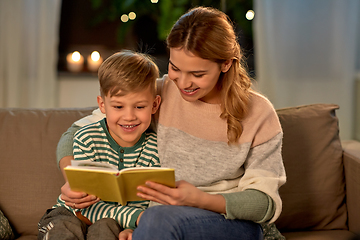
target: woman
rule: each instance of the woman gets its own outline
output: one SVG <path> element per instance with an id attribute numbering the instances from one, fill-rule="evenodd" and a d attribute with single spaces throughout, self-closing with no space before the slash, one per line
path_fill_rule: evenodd
<path id="1" fill-rule="evenodd" d="M 140 220 L 137 229 L 133 232 L 132 239 L 263 239 L 260 223 L 274 222 L 281 213 L 282 204 L 277 190 L 286 180 L 281 154 L 282 130 L 274 108 L 268 100 L 251 89 L 251 81 L 242 63 L 242 54 L 231 22 L 224 12 L 210 8 L 199 7 L 191 10 L 182 16 L 174 25 L 167 39 L 167 43 L 170 53 L 168 76 L 164 76 L 158 87 L 161 92 L 162 102 L 159 113 L 158 124 L 158 151 L 162 166 L 175 168 L 178 187 L 174 189 L 148 181 L 147 187 L 138 187 L 140 197 L 163 205 L 151 207 L 145 211 Z M 76 204 L 78 208 L 84 207 L 96 200 L 93 196 L 82 197 L 80 193 L 72 192 L 66 183 L 62 189 L 63 199 L 70 205 Z M 65 137 L 60 141 L 58 149 L 61 167 L 68 164 L 71 157 L 64 153 L 72 150 L 64 142 L 72 142 L 70 133 L 70 139 Z M 74 126 L 69 133 L 78 129 Z"/>

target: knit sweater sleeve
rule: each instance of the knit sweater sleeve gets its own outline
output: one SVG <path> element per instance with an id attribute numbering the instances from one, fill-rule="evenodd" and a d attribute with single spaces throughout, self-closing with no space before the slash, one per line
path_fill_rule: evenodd
<path id="1" fill-rule="evenodd" d="M 281 155 L 282 137 L 282 131 L 269 140 L 257 146 L 251 148 L 244 166 L 246 170 L 239 184 L 239 188 L 241 191 L 233 193 L 223 194 L 226 200 L 227 218 L 234 219 L 232 218 L 250 220 L 261 223 L 269 221 L 274 222 L 280 214 L 282 209 L 282 202 L 278 194 L 278 187 L 284 184 L 286 180 L 284 168 Z"/>
<path id="2" fill-rule="evenodd" d="M 68 128 L 66 132 L 62 134 L 62 135 L 58 143 L 56 151 L 57 164 L 59 168 L 59 166 L 60 160 L 64 157 L 69 156 L 73 156 L 73 139 L 75 134 L 81 127 L 77 125 L 73 124 L 70 128 Z"/>
<path id="3" fill-rule="evenodd" d="M 59 168 L 59 166 L 60 160 L 64 157 L 69 156 L 73 156 L 73 139 L 76 132 L 82 127 L 89 124 L 99 121 L 105 117 L 105 116 L 106 115 L 101 113 L 100 109 L 97 109 L 92 112 L 92 114 L 81 119 L 72 124 L 72 126 L 64 133 L 62 135 L 58 143 L 56 151 L 57 164 Z"/>
<path id="4" fill-rule="evenodd" d="M 240 219 L 253 221 L 259 223 L 263 223 L 269 221 L 273 217 L 275 210 L 274 203 L 272 199 L 266 194 L 260 191 L 253 189 L 249 189 L 240 192 L 230 193 L 224 193 L 220 195 L 223 195 L 226 201 L 226 212 L 225 217 L 228 219 Z"/>

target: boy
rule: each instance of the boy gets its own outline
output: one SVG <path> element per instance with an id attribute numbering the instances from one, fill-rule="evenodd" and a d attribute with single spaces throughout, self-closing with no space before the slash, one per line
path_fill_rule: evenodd
<path id="1" fill-rule="evenodd" d="M 161 99 L 156 93 L 156 80 L 159 75 L 158 66 L 146 55 L 125 50 L 108 57 L 100 67 L 98 73 L 100 85 L 100 96 L 96 97 L 100 111 L 107 116 L 100 121 L 83 127 L 75 134 L 73 146 L 74 160 L 89 160 L 103 162 L 116 166 L 119 170 L 124 168 L 149 166 L 156 167 L 160 166 L 157 150 L 157 141 L 155 132 L 146 131 L 150 125 L 152 116 L 158 109 Z M 118 203 L 99 201 L 84 209 L 76 209 L 75 203 L 70 208 L 59 195 L 58 204 L 46 213 L 39 223 L 39 239 L 47 238 L 65 238 L 65 236 L 82 239 L 108 238 L 104 234 L 109 234 L 109 239 L 116 238 L 120 230 L 110 218 L 115 220 L 123 231 L 122 235 L 126 237 L 130 236 L 144 210 L 148 205 L 148 201 L 129 202 L 125 207 Z M 82 221 L 72 218 L 76 215 Z M 65 222 L 70 222 L 71 227 Z M 99 236 L 100 231 L 104 235 Z M 91 226 L 87 227 L 84 223 Z"/>

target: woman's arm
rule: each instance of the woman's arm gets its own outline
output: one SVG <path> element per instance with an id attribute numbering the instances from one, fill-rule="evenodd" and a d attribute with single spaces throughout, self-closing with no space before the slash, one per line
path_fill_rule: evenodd
<path id="1" fill-rule="evenodd" d="M 141 186 L 138 187 L 138 196 L 145 199 L 157 202 L 161 204 L 168 205 L 191 206 L 213 211 L 216 212 L 226 214 L 226 204 L 224 196 L 218 195 L 205 193 L 186 181 L 181 180 L 176 182 L 176 188 L 172 188 L 159 184 L 152 182 L 146 182 L 147 187 Z"/>
<path id="2" fill-rule="evenodd" d="M 59 167 L 62 171 L 65 181 L 66 180 L 66 176 L 64 175 L 63 168 L 67 166 L 67 165 L 71 165 L 71 160 L 73 160 L 73 139 L 75 134 L 81 127 L 77 125 L 73 124 L 70 128 L 68 128 L 66 132 L 62 134 L 62 135 L 58 143 L 56 151 L 57 163 Z"/>
<path id="3" fill-rule="evenodd" d="M 176 188 L 170 188 L 163 185 L 152 182 L 147 182 L 147 187 L 139 186 L 137 190 L 141 191 L 137 195 L 148 200 L 154 201 L 166 205 L 175 205 L 190 206 L 208 210 L 222 214 L 225 214 L 226 219 L 238 219 L 249 220 L 257 222 L 265 222 L 271 219 L 275 211 L 272 199 L 262 192 L 257 190 L 250 189 L 240 192 L 224 194 L 210 194 L 202 191 L 185 181 L 178 181 Z"/>

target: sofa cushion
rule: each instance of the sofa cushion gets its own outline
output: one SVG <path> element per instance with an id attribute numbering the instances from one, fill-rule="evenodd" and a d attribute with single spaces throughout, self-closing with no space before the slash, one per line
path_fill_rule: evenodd
<path id="1" fill-rule="evenodd" d="M 315 230 L 346 229 L 347 213 L 345 202 L 345 190 L 344 175 L 342 157 L 342 148 L 339 137 L 338 119 L 335 114 L 335 110 L 338 109 L 338 105 L 328 104 L 315 104 L 303 106 L 279 109 L 277 111 L 284 132 L 283 143 L 283 157 L 285 168 L 287 175 L 287 182 L 284 186 L 280 188 L 280 195 L 283 201 L 283 211 L 276 223 L 277 227 L 283 232 L 297 230 Z"/>
<path id="2" fill-rule="evenodd" d="M 60 187 L 63 185 L 64 181 L 60 171 L 57 167 L 55 154 L 57 144 L 61 135 L 75 121 L 87 115 L 91 114 L 92 108 L 85 109 L 0 109 L 0 167 L 1 171 L 0 178 L 0 206 L 5 215 L 8 219 L 16 235 L 32 235 L 36 237 L 37 233 L 37 223 L 46 210 L 56 203 L 56 199 L 60 193 Z"/>
<path id="3" fill-rule="evenodd" d="M 329 230 L 327 231 L 314 231 L 294 232 L 289 232 L 284 234 L 286 240 L 357 240 L 356 235 L 353 233 L 349 231 L 345 230 Z"/>

